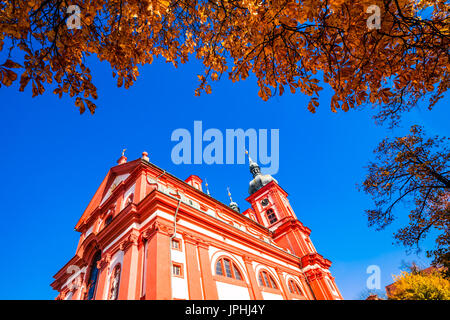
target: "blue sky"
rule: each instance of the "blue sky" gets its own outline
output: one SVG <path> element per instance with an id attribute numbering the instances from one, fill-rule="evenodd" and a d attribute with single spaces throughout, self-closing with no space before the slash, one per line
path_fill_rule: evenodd
<path id="1" fill-rule="evenodd" d="M 429 262 L 424 255 L 406 255 L 404 247 L 393 245 L 392 235 L 408 212 L 406 207 L 398 207 L 399 222 L 381 232 L 368 228 L 364 210 L 373 207 L 370 198 L 357 190 L 356 184 L 363 182 L 365 175 L 364 167 L 373 157 L 373 150 L 384 137 L 406 134 L 411 124 L 423 124 L 428 134 L 450 136 L 448 98 L 439 103 L 431 113 L 424 106 L 407 115 L 400 127 L 393 130 L 374 125 L 372 110 L 333 114 L 329 109 L 330 91 L 322 92 L 318 113 L 312 114 L 306 110 L 308 99 L 301 94 L 292 95 L 288 92 L 265 103 L 258 96 L 255 78 L 235 84 L 225 78 L 214 85 L 212 95 L 194 96 L 198 74 L 202 72 L 200 64 L 193 62 L 175 69 L 169 64 L 157 61 L 152 65 L 141 68 L 141 75 L 135 85 L 129 89 L 117 88 L 108 65 L 93 59 L 90 65 L 99 94 L 97 113 L 93 116 L 87 113 L 80 116 L 69 97 L 60 99 L 49 91 L 43 96 L 32 98 L 29 88 L 25 93 L 18 92 L 18 86 L 0 88 L 0 134 L 2 145 L 0 165 L 3 169 L 0 196 L 2 207 L 2 223 L 0 227 L 0 239 L 3 244 L 0 272 L 3 276 L 0 292 L 0 299 L 53 299 L 57 293 L 51 289 L 52 276 L 74 255 L 79 234 L 74 231 L 74 226 L 110 167 L 115 165 L 124 147 L 129 161 L 137 158 L 146 150 L 152 162 L 182 179 L 194 174 L 207 179 L 212 196 L 225 203 L 229 203 L 226 186 L 231 188 L 233 198 L 244 211 L 249 205 L 245 200 L 251 176 L 246 165 L 174 165 L 170 155 L 175 143 L 169 139 L 176 128 L 185 128 L 192 132 L 194 120 L 202 120 L 204 129 L 217 128 L 225 134 L 225 129 L 280 129 L 280 171 L 274 176 L 286 191 L 299 220 L 312 230 L 311 238 L 318 252 L 333 262 L 331 270 L 345 299 L 357 299 L 366 287 L 367 266 L 378 265 L 381 270 L 382 287 L 392 282 L 392 274 L 398 274 L 402 260 L 414 260 L 425 265 Z"/>

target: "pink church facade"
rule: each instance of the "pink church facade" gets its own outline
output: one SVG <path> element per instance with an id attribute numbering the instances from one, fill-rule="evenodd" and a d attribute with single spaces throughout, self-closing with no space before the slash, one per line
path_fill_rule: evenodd
<path id="1" fill-rule="evenodd" d="M 90 300 L 169 300 L 174 299 L 219 300 L 342 300 L 341 295 L 329 270 L 331 263 L 317 252 L 310 238 L 311 231 L 298 220 L 288 200 L 288 195 L 273 177 L 261 174 L 259 166 L 250 159 L 250 168 L 253 178 L 250 183 L 248 200 L 250 207 L 241 213 L 235 201 L 226 206 L 203 191 L 202 180 L 193 174 L 183 181 L 149 162 L 148 155 L 144 152 L 142 157 L 128 163 L 125 155 L 118 160 L 118 165 L 111 168 L 74 229 L 81 234 L 75 255 L 57 272 L 51 285 L 58 293 L 57 299 Z"/>

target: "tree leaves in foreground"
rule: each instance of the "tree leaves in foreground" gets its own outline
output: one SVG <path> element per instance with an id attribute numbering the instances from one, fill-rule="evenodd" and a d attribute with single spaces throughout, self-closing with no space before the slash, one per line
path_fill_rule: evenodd
<path id="1" fill-rule="evenodd" d="M 421 273 L 423 272 L 411 273 L 404 272 L 399 276 L 394 276 L 395 283 L 392 290 L 388 295 L 389 300 L 450 300 L 450 280 L 443 278 L 440 272 L 435 271 L 430 273 Z"/>
<path id="2" fill-rule="evenodd" d="M 41 94 L 51 87 L 56 95 L 70 94 L 82 113 L 87 107 L 93 114 L 96 107 L 92 101 L 98 97 L 86 58 L 91 55 L 109 63 L 118 86 L 127 88 L 132 85 L 139 75 L 139 66 L 152 63 L 154 57 L 162 58 L 176 66 L 194 56 L 204 64 L 204 72 L 198 76 L 200 81 L 196 94 L 211 92 L 211 83 L 225 76 L 234 81 L 245 80 L 251 73 L 256 77 L 260 96 L 264 100 L 288 90 L 294 93 L 299 91 L 312 97 L 307 108 L 312 112 L 317 111 L 320 88 L 318 84 L 321 79 L 335 91 L 329 106 L 333 112 L 369 105 L 380 105 L 377 120 L 391 120 L 394 125 L 399 119 L 399 114 L 412 108 L 424 96 L 429 95 L 430 108 L 440 99 L 449 86 L 449 4 L 444 0 L 221 0 L 30 0 L 24 1 L 0 0 L 0 52 L 8 53 L 8 60 L 0 66 L 1 84 L 8 86 L 19 80 L 21 91 L 31 85 L 33 96 Z M 67 24 L 74 12 L 66 11 L 71 4 L 80 7 L 80 29 L 69 29 Z M 381 29 L 368 28 L 377 11 L 367 11 L 373 4 L 380 8 Z"/>
<path id="3" fill-rule="evenodd" d="M 383 140 L 375 151 L 376 155 L 376 161 L 369 164 L 367 177 L 363 184 L 363 190 L 372 196 L 375 202 L 376 209 L 366 211 L 370 226 L 375 226 L 379 229 L 383 229 L 395 219 L 393 210 L 401 203 L 407 203 L 412 209 L 409 215 L 409 225 L 395 232 L 395 237 L 399 242 L 408 247 L 418 246 L 420 241 L 433 229 L 437 234 L 435 251 L 427 251 L 428 256 L 434 256 L 434 264 L 446 266 L 450 270 L 449 248 L 450 233 L 450 157 L 449 138 L 426 138 L 422 128 L 414 125 L 410 131 L 410 135 L 405 137 Z"/>

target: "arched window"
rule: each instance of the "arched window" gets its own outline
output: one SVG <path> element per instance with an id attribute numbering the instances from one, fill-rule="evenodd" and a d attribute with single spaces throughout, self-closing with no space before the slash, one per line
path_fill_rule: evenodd
<path id="1" fill-rule="evenodd" d="M 225 276 L 229 278 L 237 279 L 238 280 L 242 280 L 242 276 L 238 268 L 234 262 L 227 258 L 222 258 L 217 261 L 216 266 L 216 275 Z"/>
<path id="2" fill-rule="evenodd" d="M 267 219 L 268 219 L 270 224 L 272 224 L 276 222 L 277 222 L 278 219 L 276 215 L 275 216 L 275 212 L 271 209 L 268 209 L 266 212 Z"/>
<path id="3" fill-rule="evenodd" d="M 278 289 L 278 288 L 275 281 L 271 275 L 266 271 L 262 270 L 264 271 L 260 271 L 258 278 L 259 284 L 260 286 L 265 287 L 276 289 Z"/>
<path id="4" fill-rule="evenodd" d="M 105 222 L 105 226 L 109 225 L 111 222 L 113 218 L 112 215 L 110 215 L 106 218 Z"/>
<path id="5" fill-rule="evenodd" d="M 111 279 L 111 283 L 109 296 L 109 300 L 116 300 L 118 299 L 119 287 L 120 283 L 121 267 L 119 263 L 118 265 L 116 265 L 112 273 Z"/>
<path id="6" fill-rule="evenodd" d="M 87 300 L 92 300 L 94 297 L 96 289 L 99 271 L 97 267 L 97 263 L 101 258 L 101 253 L 99 250 L 94 256 L 91 264 L 87 287 Z"/>
<path id="7" fill-rule="evenodd" d="M 126 206 L 133 202 L 134 197 L 134 193 L 133 193 L 129 195 L 125 203 L 125 207 Z"/>
<path id="8" fill-rule="evenodd" d="M 288 285 L 290 293 L 299 295 L 303 295 L 303 293 L 299 286 L 293 279 L 289 280 Z"/>

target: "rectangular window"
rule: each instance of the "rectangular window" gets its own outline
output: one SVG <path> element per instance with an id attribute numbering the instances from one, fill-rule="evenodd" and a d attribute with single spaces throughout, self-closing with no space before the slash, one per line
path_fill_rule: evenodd
<path id="1" fill-rule="evenodd" d="M 183 268 L 182 264 L 174 263 L 172 265 L 172 275 L 178 277 L 183 277 Z"/>
<path id="2" fill-rule="evenodd" d="M 180 240 L 176 239 L 173 239 L 172 242 L 172 248 L 178 250 L 182 251 L 181 250 L 181 247 Z"/>

